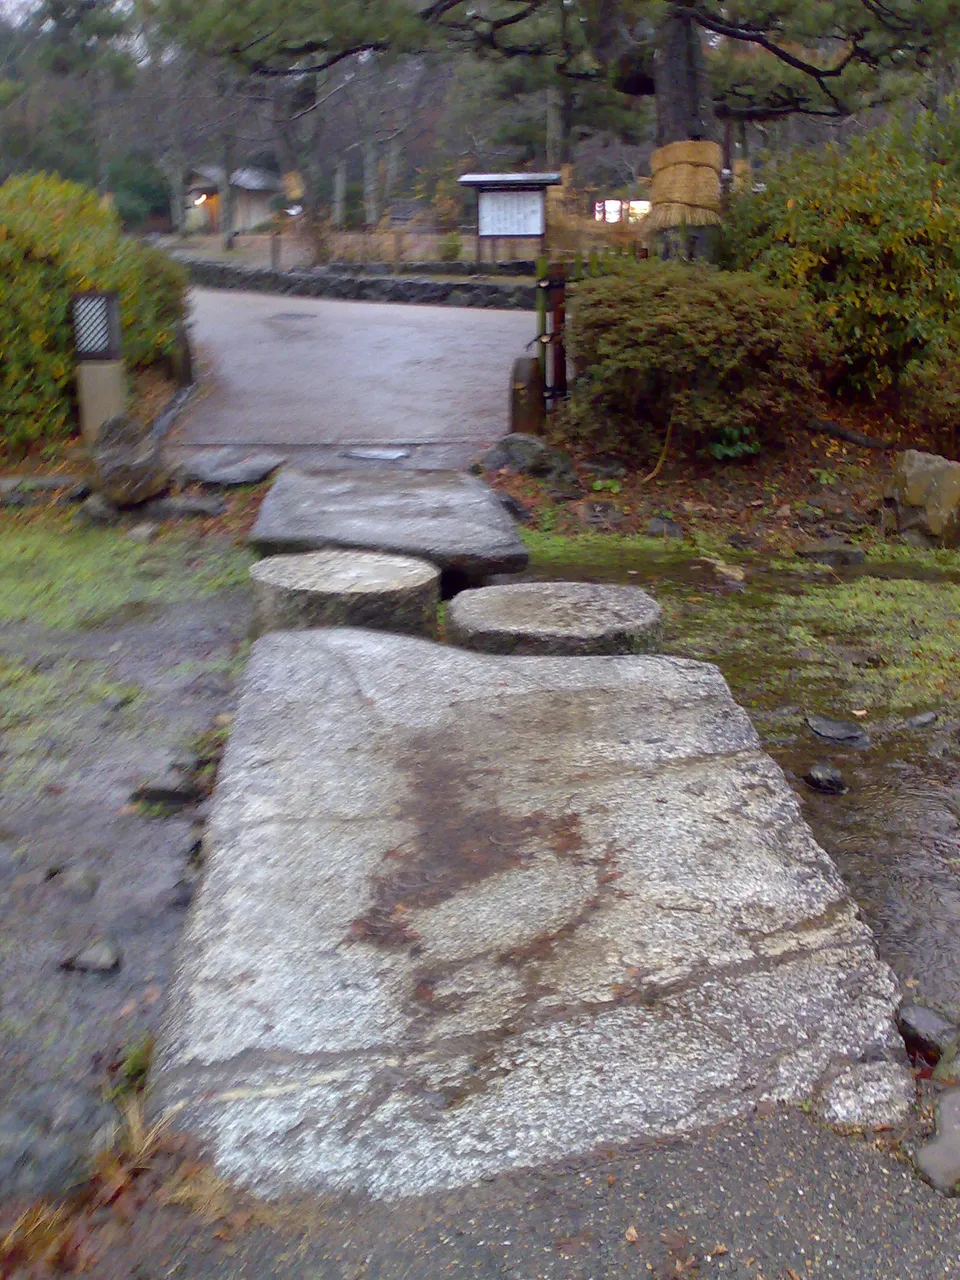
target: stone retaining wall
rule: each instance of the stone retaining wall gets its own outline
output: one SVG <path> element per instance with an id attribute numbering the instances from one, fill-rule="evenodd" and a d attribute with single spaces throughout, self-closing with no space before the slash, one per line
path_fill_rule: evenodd
<path id="1" fill-rule="evenodd" d="M 177 254 L 176 258 L 187 268 L 194 283 L 205 287 L 244 290 L 310 297 L 325 297 L 368 301 L 504 309 L 534 310 L 536 286 L 511 282 L 480 281 L 471 279 L 441 281 L 409 276 L 344 274 L 342 270 L 330 271 L 325 269 L 280 271 L 192 258 Z"/>

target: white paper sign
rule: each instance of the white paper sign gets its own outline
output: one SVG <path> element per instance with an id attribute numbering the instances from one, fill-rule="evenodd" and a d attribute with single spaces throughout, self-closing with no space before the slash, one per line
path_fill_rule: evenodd
<path id="1" fill-rule="evenodd" d="M 534 237 L 541 236 L 545 233 L 544 196 L 540 191 L 481 191 L 479 193 L 479 233 L 481 237 Z"/>

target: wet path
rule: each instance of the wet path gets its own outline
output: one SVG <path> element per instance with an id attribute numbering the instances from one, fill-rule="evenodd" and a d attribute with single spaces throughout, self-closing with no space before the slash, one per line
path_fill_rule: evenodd
<path id="1" fill-rule="evenodd" d="M 342 467 L 372 463 L 343 456 L 352 448 L 388 447 L 405 453 L 398 464 L 426 469 L 459 468 L 506 431 L 510 369 L 535 334 L 535 318 L 531 313 L 290 298 L 238 292 L 198 290 L 193 294 L 194 341 L 211 366 L 211 385 L 182 426 L 174 443 L 197 448 L 263 444 L 299 462 Z"/>

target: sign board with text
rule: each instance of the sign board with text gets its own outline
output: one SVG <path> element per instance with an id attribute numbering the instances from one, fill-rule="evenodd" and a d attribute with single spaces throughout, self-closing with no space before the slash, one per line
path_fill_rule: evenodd
<path id="1" fill-rule="evenodd" d="M 543 190 L 482 190 L 478 193 L 479 203 L 479 233 L 481 237 L 541 237 L 545 231 L 545 196 Z"/>

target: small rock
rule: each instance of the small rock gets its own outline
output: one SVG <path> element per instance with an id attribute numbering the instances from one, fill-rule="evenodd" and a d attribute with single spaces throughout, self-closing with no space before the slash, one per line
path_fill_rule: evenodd
<path id="1" fill-rule="evenodd" d="M 190 459 L 180 467 L 180 473 L 186 482 L 194 482 L 213 487 L 231 487 L 261 483 L 285 463 L 285 457 L 276 453 L 262 452 L 246 455 L 240 454 L 234 449 L 224 449 Z M 409 456 L 409 451 L 399 451 L 401 456 Z"/>
<path id="2" fill-rule="evenodd" d="M 153 804 L 171 807 L 182 807 L 194 803 L 202 794 L 193 776 L 196 768 L 196 761 L 189 762 L 173 762 L 161 773 L 141 783 L 132 793 L 130 797 L 132 803 Z"/>
<path id="3" fill-rule="evenodd" d="M 100 880 L 98 876 L 89 870 L 81 868 L 68 868 L 55 877 L 57 886 L 76 901 L 81 902 L 90 900 L 94 897 L 100 885 Z"/>
<path id="4" fill-rule="evenodd" d="M 935 548 L 938 544 L 936 539 L 926 534 L 921 529 L 907 529 L 901 535 L 901 541 L 916 549 L 923 550 Z"/>
<path id="5" fill-rule="evenodd" d="M 78 522 L 90 525 L 100 526 L 117 524 L 121 518 L 120 513 L 116 507 L 99 493 L 93 493 L 83 501 L 77 512 L 76 518 Z"/>
<path id="6" fill-rule="evenodd" d="M 62 962 L 61 967 L 65 969 L 88 973 L 106 974 L 119 970 L 122 964 L 122 953 L 118 945 L 106 935 L 102 935 L 91 942 L 74 955 Z"/>
<path id="7" fill-rule="evenodd" d="M 838 538 L 831 538 L 816 542 L 798 545 L 795 552 L 800 558 L 835 567 L 861 565 L 865 560 L 865 552 L 862 548 Z"/>
<path id="8" fill-rule="evenodd" d="M 508 494 L 498 494 L 501 503 L 510 516 L 515 520 L 523 524 L 528 524 L 532 522 L 533 518 L 531 511 L 516 499 Z"/>
<path id="9" fill-rule="evenodd" d="M 901 1125 L 906 1122 L 916 1101 L 916 1086 L 912 1075 L 906 1067 L 892 1061 L 854 1064 L 845 1068 L 823 1089 L 820 1101 L 820 1111 L 826 1122 L 843 1127 L 873 1131 Z"/>
<path id="10" fill-rule="evenodd" d="M 6 508 L 17 509 L 25 508 L 33 505 L 33 501 L 29 494 L 17 488 L 6 492 L 0 493 L 0 507 Z"/>
<path id="11" fill-rule="evenodd" d="M 807 724 L 817 736 L 836 742 L 842 742 L 860 746 L 870 746 L 869 738 L 861 726 L 850 722 L 837 720 L 814 714 L 808 714 L 805 718 Z"/>
<path id="12" fill-rule="evenodd" d="M 960 1091 L 952 1091 L 941 1096 L 936 1106 L 937 1136 L 918 1150 L 916 1161 L 918 1170 L 936 1189 L 946 1194 L 954 1193 L 960 1183 Z"/>
<path id="13" fill-rule="evenodd" d="M 670 518 L 655 517 L 648 524 L 644 531 L 645 535 L 649 537 L 657 537 L 683 539 L 684 535 L 683 528 Z"/>
<path id="14" fill-rule="evenodd" d="M 89 484 L 85 482 L 78 482 L 72 486 L 65 492 L 60 495 L 57 500 L 58 504 L 66 506 L 76 504 L 82 502 L 91 495 L 91 489 Z"/>
<path id="15" fill-rule="evenodd" d="M 602 457 L 597 457 L 587 461 L 583 465 L 583 469 L 599 479 L 622 479 L 626 474 L 626 468 L 614 459 Z"/>
<path id="16" fill-rule="evenodd" d="M 516 432 L 507 435 L 488 450 L 481 460 L 482 469 L 489 471 L 508 470 L 537 477 L 556 476 L 570 472 L 570 464 L 567 456 L 550 446 L 541 438 L 523 433 Z"/>
<path id="17" fill-rule="evenodd" d="M 132 540 L 139 543 L 145 544 L 154 540 L 159 531 L 159 525 L 150 521 L 142 521 L 132 527 L 129 531 L 127 536 Z"/>
<path id="18" fill-rule="evenodd" d="M 906 721 L 906 727 L 912 729 L 923 729 L 933 726 L 939 719 L 938 713 L 933 711 L 929 711 L 913 716 Z"/>
<path id="19" fill-rule="evenodd" d="M 170 475 L 163 461 L 160 442 L 154 438 L 149 428 L 120 415 L 103 424 L 96 442 L 90 447 L 90 456 L 96 475 L 96 488 L 106 500 L 119 506 L 138 505 L 169 488 Z"/>
<path id="20" fill-rule="evenodd" d="M 812 766 L 808 773 L 804 775 L 804 781 L 813 789 L 821 793 L 831 795 L 842 795 L 847 793 L 848 789 L 842 774 L 837 768 L 827 763 L 817 763 Z"/>
<path id="21" fill-rule="evenodd" d="M 182 495 L 182 496 L 162 498 L 148 503 L 144 509 L 144 514 L 151 520 L 165 520 L 189 518 L 216 518 L 227 512 L 227 505 L 221 498 L 213 497 Z"/>
<path id="22" fill-rule="evenodd" d="M 756 536 L 744 533 L 735 532 L 729 536 L 727 540 L 729 544 L 736 549 L 741 550 L 753 549 L 757 546 L 758 540 Z"/>
<path id="23" fill-rule="evenodd" d="M 936 1010 L 908 1000 L 901 1005 L 898 1015 L 899 1028 L 907 1046 L 933 1061 L 938 1061 L 960 1035 L 960 1027 Z"/>
<path id="24" fill-rule="evenodd" d="M 595 528 L 609 528 L 623 523 L 625 516 L 614 503 L 603 501 L 590 501 L 584 503 L 580 510 L 581 522 L 588 527 Z"/>

